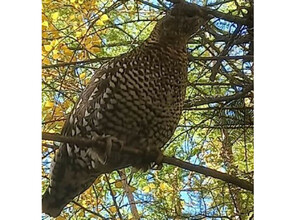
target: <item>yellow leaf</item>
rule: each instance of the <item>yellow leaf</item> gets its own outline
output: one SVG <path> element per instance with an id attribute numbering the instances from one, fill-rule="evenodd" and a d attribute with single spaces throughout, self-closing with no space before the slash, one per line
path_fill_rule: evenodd
<path id="1" fill-rule="evenodd" d="M 92 38 L 87 37 L 86 39 L 85 37 L 84 44 L 88 46 L 88 44 L 91 44 L 92 40 Z"/>
<path id="2" fill-rule="evenodd" d="M 75 17 L 74 13 L 73 15 L 70 15 L 69 20 L 73 20 Z M 72 1 L 73 0 L 71 0 L 71 1 Z M 75 0 L 74 1 L 75 3 Z"/>
<path id="3" fill-rule="evenodd" d="M 78 0 L 79 5 L 80 4 L 83 4 L 84 0 Z"/>
<path id="4" fill-rule="evenodd" d="M 90 219 L 96 219 L 96 215 L 90 213 L 88 216 Z"/>
<path id="5" fill-rule="evenodd" d="M 75 3 L 75 0 L 70 0 L 70 3 Z"/>
<path id="6" fill-rule="evenodd" d="M 45 57 L 42 61 L 43 64 L 50 65 L 51 63 L 49 59 Z"/>
<path id="7" fill-rule="evenodd" d="M 91 42 L 87 44 L 85 44 L 87 48 L 92 48 L 93 46 Z"/>
<path id="8" fill-rule="evenodd" d="M 53 59 L 58 59 L 59 58 L 59 54 L 58 50 L 54 50 L 52 51 L 53 53 Z"/>
<path id="9" fill-rule="evenodd" d="M 98 53 L 102 50 L 98 47 L 93 47 L 89 49 L 91 50 L 90 51 L 94 53 Z"/>
<path id="10" fill-rule="evenodd" d="M 54 12 L 56 13 L 51 14 L 51 18 L 55 21 L 57 20 L 59 16 L 59 12 Z"/>
<path id="11" fill-rule="evenodd" d="M 149 187 L 152 189 L 156 188 L 155 184 L 151 183 L 150 182 Z"/>
<path id="12" fill-rule="evenodd" d="M 71 106 L 71 102 L 68 100 L 66 100 L 63 104 L 64 108 L 66 108 L 66 109 L 70 107 Z"/>
<path id="13" fill-rule="evenodd" d="M 168 187 L 169 186 L 165 183 L 160 183 L 160 189 L 162 190 L 166 190 Z"/>
<path id="14" fill-rule="evenodd" d="M 46 102 L 44 107 L 47 108 L 52 108 L 54 106 L 54 102 L 50 101 L 48 101 Z"/>
<path id="15" fill-rule="evenodd" d="M 81 204 L 82 206 L 87 207 L 86 200 L 83 199 L 81 202 Z"/>
<path id="16" fill-rule="evenodd" d="M 144 186 L 142 190 L 147 193 L 150 192 L 150 187 L 149 186 L 145 186 L 145 188 Z"/>
<path id="17" fill-rule="evenodd" d="M 78 214 L 78 216 L 83 217 L 85 216 L 85 212 L 82 208 L 81 210 Z"/>
<path id="18" fill-rule="evenodd" d="M 117 181 L 116 183 L 115 181 L 115 186 L 118 188 L 122 188 L 123 186 L 122 182 L 121 181 Z"/>
<path id="19" fill-rule="evenodd" d="M 81 5 L 74 3 L 74 7 L 77 9 L 81 8 L 80 7 L 80 6 Z"/>
<path id="20" fill-rule="evenodd" d="M 92 188 L 93 187 L 90 187 L 83 193 L 87 194 L 91 194 Z"/>
<path id="21" fill-rule="evenodd" d="M 66 48 L 65 50 L 64 48 L 64 54 L 68 56 L 69 56 L 73 55 L 73 51 L 69 50 L 71 49 Z"/>
<path id="22" fill-rule="evenodd" d="M 58 38 L 60 36 L 59 33 L 60 32 L 55 31 L 53 32 L 52 33 L 54 38 Z"/>
<path id="23" fill-rule="evenodd" d="M 116 207 L 113 206 L 109 208 L 109 209 L 111 213 L 116 213 L 117 211 Z"/>
<path id="24" fill-rule="evenodd" d="M 101 180 L 101 178 L 97 178 L 94 183 L 94 184 L 98 184 Z"/>
<path id="25" fill-rule="evenodd" d="M 43 30 L 42 35 L 43 38 L 48 38 L 49 37 L 48 33 Z"/>
<path id="26" fill-rule="evenodd" d="M 185 203 L 182 199 L 182 201 L 180 201 L 182 208 L 185 204 Z"/>
<path id="27" fill-rule="evenodd" d="M 102 41 L 101 40 L 98 36 L 93 36 L 92 39 L 92 44 L 95 45 L 100 45 Z"/>
<path id="28" fill-rule="evenodd" d="M 55 111 L 55 116 L 64 116 L 63 110 L 58 106 Z"/>
<path id="29" fill-rule="evenodd" d="M 52 58 L 53 56 L 53 59 L 58 59 L 59 58 L 59 54 L 53 54 Z"/>
<path id="30" fill-rule="evenodd" d="M 57 40 L 53 40 L 51 43 L 52 46 L 56 46 L 57 45 L 59 41 Z"/>
<path id="31" fill-rule="evenodd" d="M 137 190 L 136 189 L 136 188 L 132 186 L 130 186 L 130 191 L 131 193 Z"/>
<path id="32" fill-rule="evenodd" d="M 48 27 L 48 21 L 43 21 L 42 24 L 42 26 Z"/>
<path id="33" fill-rule="evenodd" d="M 103 21 L 99 19 L 96 23 L 97 25 L 102 26 L 104 25 L 104 22 Z"/>
<path id="34" fill-rule="evenodd" d="M 58 216 L 55 220 L 66 220 L 66 218 L 62 216 Z"/>
<path id="35" fill-rule="evenodd" d="M 80 207 L 78 205 L 74 204 L 73 205 L 73 209 L 78 210 Z"/>
<path id="36" fill-rule="evenodd" d="M 109 20 L 108 16 L 105 14 L 101 16 L 100 19 L 102 22 Z"/>
<path id="37" fill-rule="evenodd" d="M 79 77 L 80 79 L 84 79 L 86 77 L 86 73 L 84 72 L 80 74 Z"/>
<path id="38" fill-rule="evenodd" d="M 76 32 L 75 34 L 77 38 L 78 37 L 82 36 L 82 32 L 78 31 L 80 32 Z"/>
<path id="39" fill-rule="evenodd" d="M 48 52 L 52 50 L 52 46 L 50 45 L 44 45 L 45 51 L 46 51 Z"/>
<path id="40" fill-rule="evenodd" d="M 90 81 L 91 80 L 87 78 L 86 80 L 85 78 L 85 85 L 88 85 Z"/>

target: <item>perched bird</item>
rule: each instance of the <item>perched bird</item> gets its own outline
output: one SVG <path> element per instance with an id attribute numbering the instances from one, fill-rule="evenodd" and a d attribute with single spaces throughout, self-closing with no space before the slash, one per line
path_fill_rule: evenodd
<path id="1" fill-rule="evenodd" d="M 110 61 L 100 68 L 93 76 L 87 87 L 81 95 L 79 100 L 74 107 L 63 128 L 62 135 L 73 137 L 83 137 L 91 139 L 100 136 L 121 141 L 128 148 L 151 149 L 160 149 L 172 136 L 181 116 L 187 84 L 187 67 L 188 63 L 186 45 L 188 40 L 202 25 L 206 20 L 202 11 L 196 5 L 184 2 L 176 4 L 156 25 L 148 39 L 137 48 Z M 138 167 L 147 167 L 147 162 L 141 157 L 136 157 L 121 151 L 103 151 L 96 147 L 81 148 L 74 144 L 62 143 L 51 164 L 50 183 L 43 196 L 42 203 L 43 212 L 53 217 L 58 216 L 64 207 L 78 195 L 85 191 L 95 180 L 99 175 L 130 166 Z"/>

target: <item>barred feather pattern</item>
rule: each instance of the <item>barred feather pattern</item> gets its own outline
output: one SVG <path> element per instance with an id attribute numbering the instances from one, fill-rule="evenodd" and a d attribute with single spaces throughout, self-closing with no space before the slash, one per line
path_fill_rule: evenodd
<path id="1" fill-rule="evenodd" d="M 178 27 L 178 33 L 167 33 L 176 38 L 171 38 L 164 33 L 163 19 L 162 22 L 158 23 L 149 38 L 141 45 L 132 51 L 111 60 L 100 68 L 93 76 L 87 87 L 81 95 L 79 100 L 75 105 L 63 128 L 62 134 L 66 136 L 93 138 L 97 136 L 113 137 L 123 142 L 125 147 L 145 149 L 154 147 L 160 149 L 171 137 L 177 125 L 181 115 L 187 82 L 187 63 L 186 43 L 189 35 L 198 29 L 198 23 L 191 33 L 186 33 Z M 43 197 L 43 212 L 55 217 L 59 215 L 63 208 L 75 197 L 87 189 L 99 175 L 130 166 L 141 168 L 149 166 L 148 162 L 142 157 L 134 157 L 125 153 L 113 151 L 109 154 L 97 148 L 80 149 L 77 145 L 64 143 L 59 148 L 51 164 L 50 184 Z M 185 20 L 178 16 L 174 18 L 185 25 Z"/>

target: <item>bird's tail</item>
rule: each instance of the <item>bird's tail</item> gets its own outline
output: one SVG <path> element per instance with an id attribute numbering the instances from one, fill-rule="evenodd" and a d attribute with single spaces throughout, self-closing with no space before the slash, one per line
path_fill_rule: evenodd
<path id="1" fill-rule="evenodd" d="M 51 177 L 49 185 L 42 197 L 42 212 L 47 214 L 53 217 L 57 217 L 61 212 L 65 206 L 77 196 L 83 192 L 91 186 L 95 180 L 101 173 L 97 171 L 93 172 L 89 170 L 85 167 L 82 169 L 77 163 L 72 163 L 71 159 L 66 152 L 67 148 L 63 146 L 61 146 L 59 151 L 56 152 L 54 159 L 51 164 Z"/>
<path id="2" fill-rule="evenodd" d="M 88 179 L 86 184 L 82 186 L 82 189 L 78 190 L 71 189 L 69 185 L 67 189 L 65 188 L 67 187 L 62 187 L 62 191 L 57 190 L 49 187 L 43 195 L 42 198 L 42 212 L 47 214 L 51 216 L 51 217 L 55 217 L 59 216 L 64 207 L 70 202 L 74 199 L 74 197 L 80 194 L 90 187 L 90 185 L 92 185 L 95 180 L 95 178 L 93 178 L 89 181 Z"/>
<path id="3" fill-rule="evenodd" d="M 63 201 L 59 200 L 57 200 L 52 196 L 50 194 L 48 190 L 44 193 L 44 194 L 42 198 L 42 212 L 47 214 L 51 216 L 52 217 L 56 217 L 60 214 L 62 210 L 65 206 L 67 203 Z"/>
<path id="4" fill-rule="evenodd" d="M 88 151 L 84 157 L 83 153 L 85 153 L 74 147 L 75 151 L 81 153 L 78 155 L 72 150 L 70 146 L 62 145 L 57 152 L 51 164 L 51 175 L 49 186 L 43 196 L 42 201 L 42 211 L 47 214 L 53 217 L 57 217 L 66 205 L 70 202 L 77 196 L 82 193 L 92 185 L 98 176 L 104 173 L 108 173 L 114 170 L 120 169 L 131 165 L 131 161 L 136 161 L 136 158 L 119 152 L 112 152 L 110 157 L 105 165 L 100 163 L 98 159 L 96 159 L 94 151 Z"/>

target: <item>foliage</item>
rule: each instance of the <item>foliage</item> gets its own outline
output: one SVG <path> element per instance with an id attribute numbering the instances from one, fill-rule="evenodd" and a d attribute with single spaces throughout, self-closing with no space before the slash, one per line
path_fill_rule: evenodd
<path id="1" fill-rule="evenodd" d="M 188 50 L 190 54 L 189 75 L 189 82 L 183 115 L 174 135 L 164 149 L 166 155 L 173 156 L 189 162 L 218 170 L 249 181 L 253 182 L 253 39 L 252 13 L 253 2 L 246 0 L 209 0 L 194 2 L 206 6 L 214 12 L 221 12 L 225 14 L 217 14 L 189 41 Z M 87 84 L 94 71 L 110 58 L 126 52 L 137 46 L 146 39 L 157 21 L 170 5 L 168 1 L 112 0 L 43 0 L 42 9 L 42 112 L 42 124 L 44 132 L 60 133 L 65 120 L 80 93 Z M 139 171 L 135 172 L 130 168 L 101 176 L 95 181 L 94 185 L 68 205 L 57 219 L 135 219 L 139 215 L 141 219 L 249 219 L 253 214 L 253 194 L 222 181 L 167 165 L 160 170 Z M 49 141 L 43 141 L 42 150 L 42 182 L 43 190 L 47 187 L 50 162 L 58 145 Z"/>

